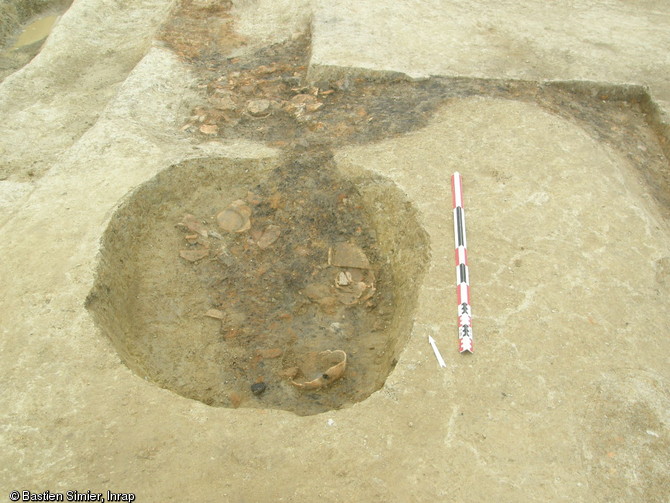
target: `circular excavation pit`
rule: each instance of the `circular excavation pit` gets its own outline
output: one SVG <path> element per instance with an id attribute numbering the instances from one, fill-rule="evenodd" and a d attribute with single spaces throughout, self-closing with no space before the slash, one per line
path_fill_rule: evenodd
<path id="1" fill-rule="evenodd" d="M 285 409 L 300 415 L 314 414 L 360 402 L 382 386 L 399 356 L 410 333 L 418 289 L 428 261 L 428 241 L 412 207 L 391 181 L 365 174 L 352 180 L 339 173 L 328 153 L 304 153 L 282 161 L 244 161 L 224 159 L 191 160 L 169 168 L 134 191 L 114 215 L 104 235 L 96 282 L 87 304 L 103 333 L 109 337 L 124 362 L 138 375 L 176 393 L 214 406 Z"/>

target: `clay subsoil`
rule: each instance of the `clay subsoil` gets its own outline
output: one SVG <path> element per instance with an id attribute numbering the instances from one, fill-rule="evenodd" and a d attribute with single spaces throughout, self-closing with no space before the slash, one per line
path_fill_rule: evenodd
<path id="1" fill-rule="evenodd" d="M 664 105 L 639 83 L 472 77 L 445 72 L 423 78 L 377 69 L 314 62 L 312 51 L 324 10 L 315 2 L 144 1 L 102 6 L 92 0 L 73 3 L 33 61 L 9 73 L 0 84 L 4 133 L 0 133 L 1 283 L 0 502 L 13 491 L 133 493 L 138 501 L 497 501 L 670 502 L 670 143 Z M 464 176 L 475 352 L 458 354 L 450 176 L 456 170 Z M 441 369 L 427 340 L 433 336 L 448 366 Z"/>

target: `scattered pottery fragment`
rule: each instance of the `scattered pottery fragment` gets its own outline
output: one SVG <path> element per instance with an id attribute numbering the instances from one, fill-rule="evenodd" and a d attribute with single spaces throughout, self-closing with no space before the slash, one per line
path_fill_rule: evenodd
<path id="1" fill-rule="evenodd" d="M 335 283 L 337 290 L 337 298 L 340 303 L 349 306 L 363 302 L 371 298 L 376 291 L 374 284 L 375 277 L 372 270 L 355 269 L 354 270 L 337 273 Z"/>
<path id="2" fill-rule="evenodd" d="M 271 359 L 280 357 L 283 353 L 283 350 L 279 348 L 272 348 L 270 349 L 266 349 L 258 350 L 257 353 L 261 358 L 266 359 Z"/>
<path id="3" fill-rule="evenodd" d="M 329 249 L 328 256 L 328 264 L 339 267 L 364 269 L 368 269 L 371 267 L 368 259 L 363 250 L 359 247 L 351 243 L 343 242 L 344 243 L 339 243 Z"/>
<path id="4" fill-rule="evenodd" d="M 304 289 L 302 293 L 308 298 L 313 301 L 318 302 L 322 298 L 331 294 L 330 290 L 328 286 L 317 283 L 309 283 Z"/>
<path id="5" fill-rule="evenodd" d="M 252 211 L 243 200 L 236 200 L 227 208 L 217 215 L 217 221 L 220 227 L 228 232 L 243 232 L 248 230 L 251 226 L 251 222 L 250 218 Z"/>
<path id="6" fill-rule="evenodd" d="M 199 127 L 200 132 L 207 135 L 214 135 L 218 134 L 218 126 L 215 124 L 204 124 Z"/>
<path id="7" fill-rule="evenodd" d="M 279 227 L 270 223 L 266 228 L 259 237 L 256 241 L 257 245 L 262 249 L 268 248 L 270 246 L 280 237 L 281 231 Z"/>
<path id="8" fill-rule="evenodd" d="M 320 355 L 325 362 L 333 363 L 339 360 L 339 362 L 334 364 L 318 377 L 314 380 L 301 383 L 292 380 L 291 383 L 298 388 L 308 390 L 316 390 L 328 386 L 338 379 L 342 377 L 346 368 L 347 356 L 345 352 L 341 350 L 336 350 L 332 351 L 328 350 L 320 353 Z"/>
<path id="9" fill-rule="evenodd" d="M 302 293 L 310 300 L 319 304 L 325 308 L 334 306 L 337 302 L 335 294 L 328 285 L 317 283 L 309 283 L 304 289 Z"/>
<path id="10" fill-rule="evenodd" d="M 181 222 L 176 225 L 184 227 L 192 232 L 196 233 L 203 237 L 208 237 L 208 232 L 202 222 L 197 219 L 198 218 L 191 214 L 185 214 Z"/>
<path id="11" fill-rule="evenodd" d="M 324 105 L 317 98 L 309 94 L 298 94 L 285 104 L 285 109 L 290 112 L 299 114 L 304 112 L 311 113 L 319 109 Z"/>
<path id="12" fill-rule="evenodd" d="M 217 91 L 215 94 L 209 98 L 210 101 L 214 107 L 220 110 L 229 111 L 234 111 L 237 107 L 237 106 L 230 93 L 222 93 Z"/>
<path id="13" fill-rule="evenodd" d="M 205 316 L 208 317 L 217 319 L 221 320 L 224 319 L 225 315 L 224 315 L 223 311 L 216 309 L 208 309 L 210 310 L 206 311 Z"/>
<path id="14" fill-rule="evenodd" d="M 337 297 L 340 302 L 345 305 L 351 306 L 357 304 L 360 300 L 363 294 L 367 288 L 367 285 L 363 282 L 359 282 L 348 285 L 347 289 L 342 289 L 337 293 Z"/>
<path id="15" fill-rule="evenodd" d="M 276 65 L 276 63 L 272 63 L 270 66 L 264 65 L 259 66 L 254 69 L 254 74 L 258 76 L 263 76 L 268 75 L 277 71 L 278 69 Z"/>
<path id="16" fill-rule="evenodd" d="M 184 259 L 190 262 L 196 262 L 208 256 L 209 254 L 209 249 L 193 249 L 191 250 L 180 250 L 179 255 Z"/>
<path id="17" fill-rule="evenodd" d="M 349 271 L 347 271 L 351 274 L 352 282 L 356 282 L 363 281 L 368 276 L 372 277 L 373 280 L 374 278 L 372 273 L 373 272 L 369 270 L 357 269 L 353 269 Z"/>

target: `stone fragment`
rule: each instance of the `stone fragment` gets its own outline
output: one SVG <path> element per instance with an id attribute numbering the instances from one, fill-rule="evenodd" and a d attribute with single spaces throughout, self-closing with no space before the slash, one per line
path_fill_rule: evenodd
<path id="1" fill-rule="evenodd" d="M 208 309 L 210 310 L 206 311 L 205 316 L 208 317 L 217 319 L 221 320 L 225 317 L 224 313 L 220 310 L 216 309 Z"/>
<path id="2" fill-rule="evenodd" d="M 254 395 L 258 396 L 260 395 L 266 390 L 267 386 L 264 382 L 258 382 L 251 385 L 251 390 Z"/>
<path id="3" fill-rule="evenodd" d="M 352 281 L 352 276 L 350 272 L 348 271 L 341 271 L 337 274 L 336 279 L 336 286 L 340 287 L 344 287 L 349 285 Z"/>
<path id="4" fill-rule="evenodd" d="M 256 117 L 263 117 L 268 115 L 271 111 L 271 104 L 269 100 L 265 99 L 260 99 L 256 100 L 252 100 L 247 103 L 247 111 L 251 116 Z"/>

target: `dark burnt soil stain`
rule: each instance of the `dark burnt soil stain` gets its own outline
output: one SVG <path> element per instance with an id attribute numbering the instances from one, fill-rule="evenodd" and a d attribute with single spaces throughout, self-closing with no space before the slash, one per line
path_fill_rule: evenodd
<path id="1" fill-rule="evenodd" d="M 309 31 L 296 39 L 273 45 L 240 57 L 228 55 L 246 43 L 235 31 L 228 1 L 214 7 L 198 8 L 189 0 L 183 0 L 161 34 L 166 44 L 190 64 L 198 76 L 202 99 L 185 121 L 183 129 L 202 139 L 216 137 L 253 139 L 277 147 L 291 149 L 298 145 L 310 148 L 335 148 L 347 144 L 372 142 L 406 133 L 424 126 L 437 108 L 452 99 L 477 96 L 532 102 L 579 125 L 595 139 L 622 153 L 641 173 L 666 216 L 670 217 L 670 172 L 667 155 L 670 150 L 670 142 L 652 119 L 653 112 L 648 95 L 639 87 L 603 86 L 578 83 L 545 83 L 464 78 L 435 78 L 412 80 L 403 75 L 380 73 L 375 76 L 356 76 L 354 71 L 343 77 L 314 82 L 307 80 L 311 41 Z"/>
<path id="2" fill-rule="evenodd" d="M 198 277 L 196 284 L 208 292 L 210 315 L 221 320 L 219 335 L 208 344 L 225 370 L 226 386 L 222 389 L 214 384 L 192 395 L 210 405 L 231 405 L 231 392 L 242 399 L 249 384 L 255 381 L 269 384 L 263 395 L 263 405 L 272 408 L 286 408 L 300 414 L 317 413 L 361 400 L 377 389 L 390 362 L 390 341 L 385 329 L 390 325 L 394 309 L 392 274 L 376 243 L 376 233 L 367 214 L 366 206 L 354 183 L 338 174 L 327 155 L 304 154 L 275 169 L 264 182 L 249 187 L 245 198 L 236 204 L 249 214 L 249 229 L 236 232 L 219 231 L 220 235 L 204 243 L 210 258 L 192 264 L 182 263 L 179 267 L 192 269 Z M 329 367 L 318 368 L 319 352 L 341 350 L 349 355 L 348 378 L 335 384 L 328 393 L 296 393 L 287 383 L 294 379 L 301 381 L 310 380 Z M 344 246 L 357 252 L 370 264 L 363 269 L 355 257 L 349 257 L 350 264 L 332 263 L 332 251 Z M 198 221 L 211 222 L 217 208 L 211 208 L 208 214 L 199 215 Z"/>
<path id="3" fill-rule="evenodd" d="M 433 111 L 443 99 L 433 86 L 400 78 L 383 82 L 364 78 L 346 77 L 336 80 L 307 84 L 307 62 L 309 54 L 309 35 L 304 35 L 298 39 L 264 49 L 248 57 L 209 61 L 205 66 L 195 65 L 200 69 L 201 81 L 199 86 L 203 91 L 203 103 L 192 110 L 192 114 L 183 127 L 186 131 L 206 137 L 246 138 L 266 142 L 276 147 L 311 146 L 320 148 L 373 141 L 396 134 L 401 134 L 424 125 Z"/>

